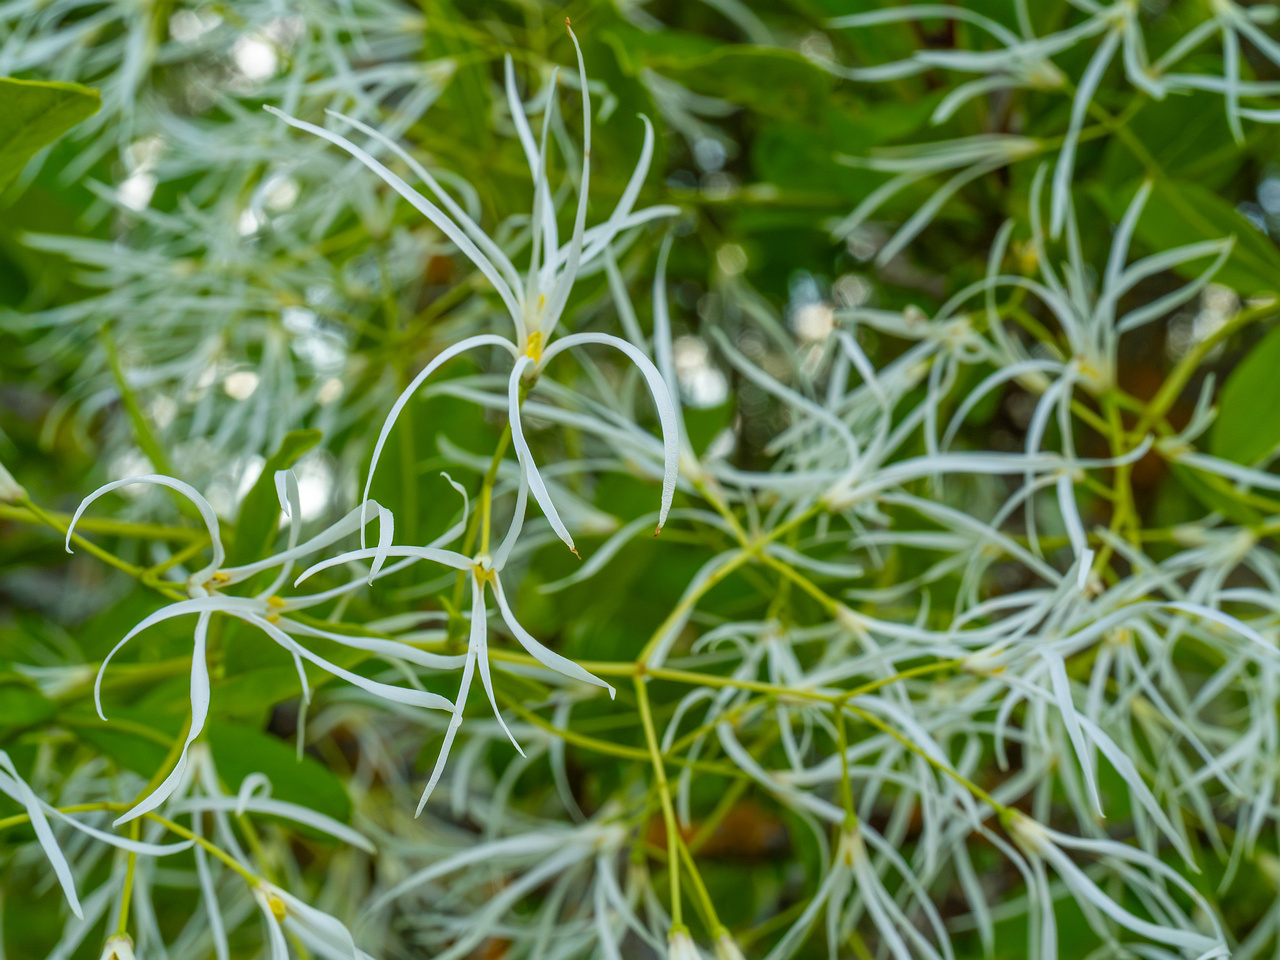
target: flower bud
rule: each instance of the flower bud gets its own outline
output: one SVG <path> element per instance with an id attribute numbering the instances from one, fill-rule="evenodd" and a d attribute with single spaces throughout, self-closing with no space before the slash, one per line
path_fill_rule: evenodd
<path id="1" fill-rule="evenodd" d="M 117 933 L 109 937 L 104 944 L 101 960 L 135 960 L 135 955 L 133 949 L 133 941 L 127 934 Z"/>
<path id="2" fill-rule="evenodd" d="M 723 931 L 717 938 L 715 944 L 715 952 L 716 960 L 745 960 L 742 950 L 728 931 Z"/>
<path id="3" fill-rule="evenodd" d="M 0 502 L 12 503 L 27 496 L 26 491 L 12 476 L 2 463 L 0 463 Z"/>
<path id="4" fill-rule="evenodd" d="M 668 960 L 701 960 L 699 951 L 686 930 L 681 929 L 672 931 L 669 936 L 668 945 Z"/>

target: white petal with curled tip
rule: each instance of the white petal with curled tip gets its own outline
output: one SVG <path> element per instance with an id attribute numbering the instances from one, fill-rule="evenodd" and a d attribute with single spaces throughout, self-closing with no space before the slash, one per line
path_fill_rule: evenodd
<path id="1" fill-rule="evenodd" d="M 243 816 L 249 804 L 259 792 L 262 798 L 270 798 L 272 787 L 270 780 L 264 773 L 254 772 L 246 776 L 242 781 L 236 795 L 237 803 L 235 809 L 236 816 Z"/>
<path id="2" fill-rule="evenodd" d="M 190 681 L 190 702 L 191 716 L 188 732 L 178 760 L 173 769 L 161 784 L 148 796 L 127 812 L 115 820 L 113 825 L 118 826 L 157 808 L 171 796 L 185 776 L 189 750 L 192 744 L 202 731 L 208 714 L 210 699 L 210 682 L 206 657 L 206 640 L 212 612 L 203 612 L 199 616 L 195 630 Z"/>
<path id="3" fill-rule="evenodd" d="M 204 496 L 185 482 L 164 475 L 151 474 L 133 476 L 105 484 L 86 497 L 77 508 L 67 529 L 64 547 L 68 553 L 72 552 L 70 542 L 77 522 L 91 503 L 105 494 L 134 483 L 148 483 L 167 487 L 181 493 L 196 507 L 204 522 L 211 541 L 212 558 L 209 564 L 191 576 L 190 581 L 195 584 L 202 584 L 218 570 L 225 558 L 225 551 L 221 540 L 218 520 L 215 512 Z"/>
<path id="4" fill-rule="evenodd" d="M 664 446 L 664 470 L 661 502 L 657 530 L 661 531 L 673 501 L 679 466 L 679 427 L 673 399 L 660 371 L 638 347 L 616 336 L 598 333 L 580 333 L 566 336 L 557 340 L 544 352 L 540 365 L 544 365 L 557 353 L 574 346 L 589 344 L 600 344 L 615 347 L 635 363 L 644 377 L 652 395 L 661 426 Z"/>
<path id="5" fill-rule="evenodd" d="M 364 504 L 354 508 L 338 521 L 315 536 L 295 547 L 255 562 L 235 567 L 229 567 L 222 570 L 220 580 L 223 585 L 238 583 L 262 571 L 273 568 L 316 552 L 360 530 L 371 518 L 366 509 L 371 506 L 376 510 L 372 516 L 376 516 L 380 506 L 376 501 L 366 500 Z"/>
<path id="6" fill-rule="evenodd" d="M 388 558 L 394 535 L 394 519 L 391 511 L 380 506 L 378 510 L 379 526 L 379 541 L 373 557 L 368 576 L 368 581 L 371 585 Z"/>
<path id="7" fill-rule="evenodd" d="M 374 447 L 363 495 L 364 501 L 368 504 L 374 474 L 381 452 L 398 417 L 419 387 L 428 377 L 451 359 L 469 350 L 483 346 L 497 346 L 510 352 L 514 358 L 517 354 L 515 346 L 509 340 L 496 335 L 484 334 L 466 338 L 440 352 L 417 375 L 399 396 L 385 419 Z"/>
<path id="8" fill-rule="evenodd" d="M 289 537 L 286 555 L 290 554 L 298 545 L 302 524 L 300 493 L 296 475 L 292 469 L 276 471 L 274 480 L 281 511 L 289 521 Z M 272 596 L 286 583 L 292 570 L 294 559 L 291 555 L 285 562 L 273 582 L 258 595 L 263 598 Z"/>
<path id="9" fill-rule="evenodd" d="M 289 125 L 316 135 L 343 149 L 367 167 L 418 210 L 450 239 L 493 285 L 513 318 L 519 318 L 521 311 L 520 304 L 499 271 L 489 259 L 451 218 L 379 161 L 345 137 L 308 122 L 299 120 L 267 104 L 264 109 L 283 120 Z"/>
<path id="10" fill-rule="evenodd" d="M 463 508 L 461 520 L 430 543 L 427 547 L 438 547 L 443 544 L 451 542 L 464 533 L 469 519 L 469 497 L 465 488 L 454 480 L 447 472 L 441 471 L 441 475 L 462 498 Z"/>
<path id="11" fill-rule="evenodd" d="M 74 879 L 67 861 L 58 844 L 38 798 L 18 773 L 7 751 L 0 750 L 0 765 L 12 778 L 12 782 L 0 781 L 0 788 L 16 802 L 25 808 L 39 843 L 50 863 L 76 917 L 83 918 L 84 914 L 75 888 Z"/>
<path id="12" fill-rule="evenodd" d="M 238 613 L 239 618 L 260 628 L 296 657 L 307 660 L 325 671 L 383 699 L 407 705 L 436 710 L 451 710 L 454 706 L 444 697 L 424 691 L 406 689 L 374 681 L 354 673 L 328 661 L 299 644 L 276 626 L 260 616 Z"/>
<path id="13" fill-rule="evenodd" d="M 510 608 L 499 579 L 495 576 L 493 586 L 502 619 L 524 649 L 544 666 L 566 677 L 606 689 L 612 699 L 616 692 L 611 685 L 595 676 L 573 661 L 547 648 L 538 641 L 519 624 Z"/>
<path id="14" fill-rule="evenodd" d="M 95 706 L 100 719 L 106 721 L 101 702 L 101 684 L 107 666 L 116 653 L 132 638 L 150 626 L 173 618 L 194 613 L 219 612 L 233 613 L 265 610 L 265 604 L 257 599 L 213 596 L 177 601 L 147 616 L 126 633 L 109 652 L 102 662 L 95 678 L 94 693 Z"/>
<path id="15" fill-rule="evenodd" d="M 574 543 L 549 496 L 544 482 L 539 473 L 524 435 L 520 419 L 520 381 L 524 370 L 533 363 L 531 358 L 525 356 L 518 359 L 511 373 L 508 386 L 508 414 L 512 435 L 512 443 L 516 451 L 518 461 L 527 475 L 529 487 L 556 535 L 576 554 Z"/>

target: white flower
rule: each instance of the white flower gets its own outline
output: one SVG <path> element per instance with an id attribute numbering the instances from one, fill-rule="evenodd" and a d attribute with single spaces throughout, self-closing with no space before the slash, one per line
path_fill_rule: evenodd
<path id="1" fill-rule="evenodd" d="M 576 37 L 569 31 L 577 53 L 583 112 L 583 155 L 577 208 L 571 241 L 560 246 L 546 168 L 546 140 L 556 98 L 548 97 L 540 144 L 536 142 L 516 90 L 511 57 L 506 60 L 507 96 L 533 180 L 530 264 L 522 278 L 506 253 L 467 214 L 427 170 L 394 141 L 361 122 L 337 115 L 401 159 L 424 183 L 441 206 L 437 206 L 365 150 L 341 135 L 266 107 L 290 125 L 312 133 L 344 149 L 380 177 L 440 229 L 494 286 L 514 325 L 514 339 L 486 334 L 467 337 L 439 353 L 411 382 L 394 405 L 377 439 L 365 489 L 366 501 L 381 451 L 401 411 L 425 380 L 442 365 L 463 352 L 490 345 L 507 351 L 515 361 L 510 375 L 508 416 L 514 447 L 532 493 L 559 538 L 577 552 L 533 460 L 521 426 L 521 388 L 534 382 L 555 355 L 575 346 L 604 345 L 620 350 L 639 368 L 649 386 L 661 423 L 664 446 L 659 532 L 671 506 L 679 465 L 678 430 L 672 396 L 659 371 L 638 347 L 619 337 L 601 333 L 575 333 L 551 341 L 581 267 L 605 253 L 611 241 L 623 230 L 677 212 L 670 206 L 631 212 L 652 158 L 654 132 L 645 118 L 645 142 L 637 165 L 612 215 L 602 224 L 585 229 L 590 177 L 591 108 L 585 67 Z"/>
<path id="2" fill-rule="evenodd" d="M 440 778 L 462 720 L 474 672 L 478 669 L 483 687 L 499 724 L 517 750 L 523 755 L 523 750 L 507 727 L 496 702 L 491 676 L 488 649 L 486 585 L 492 590 L 503 620 L 520 645 L 543 666 L 568 678 L 606 689 L 612 698 L 615 692 L 613 687 L 570 660 L 544 646 L 519 624 L 504 593 L 500 576 L 520 535 L 526 513 L 529 474 L 522 473 L 513 520 L 506 536 L 492 557 L 482 553 L 470 558 L 455 551 L 430 547 L 392 546 L 385 548 L 353 550 L 313 565 L 298 577 L 297 584 L 321 570 L 349 562 L 375 559 L 381 554 L 388 557 L 404 557 L 409 564 L 421 559 L 443 564 L 465 573 L 471 588 L 471 611 L 468 649 L 462 664 L 463 670 L 458 694 L 452 706 L 452 713 L 437 760 L 415 812 L 420 814 Z M 399 564 L 385 572 L 401 568 Z"/>
<path id="3" fill-rule="evenodd" d="M 390 512 L 371 502 L 380 523 L 380 546 L 371 552 L 371 573 L 329 590 L 308 596 L 281 598 L 276 593 L 292 571 L 294 563 L 364 528 L 365 505 L 357 508 L 316 536 L 300 545 L 301 513 L 297 482 L 292 471 L 279 471 L 275 479 L 282 509 L 290 521 L 289 548 L 264 560 L 236 567 L 222 568 L 225 552 L 216 515 L 206 498 L 182 481 L 158 475 L 131 477 L 102 486 L 81 503 L 68 528 L 66 543 L 69 552 L 71 532 L 89 504 L 109 491 L 134 483 L 153 483 L 175 489 L 192 501 L 205 521 L 211 544 L 211 561 L 186 580 L 190 599 L 175 601 L 144 618 L 120 639 L 100 664 L 93 690 L 99 718 L 106 719 L 101 702 L 101 681 L 111 659 L 132 638 L 149 627 L 175 617 L 198 614 L 193 641 L 190 687 L 191 721 L 184 747 L 173 770 L 153 792 L 115 822 L 119 825 L 158 807 L 177 789 L 185 775 L 190 748 L 203 729 L 208 714 L 211 691 L 205 652 L 209 626 L 214 613 L 229 615 L 263 631 L 292 656 L 305 701 L 311 697 L 304 660 L 385 700 L 428 709 L 452 710 L 454 705 L 444 698 L 424 691 L 407 689 L 371 680 L 326 660 L 295 640 L 295 636 L 322 638 L 377 654 L 395 657 L 429 667 L 453 666 L 453 659 L 432 654 L 392 641 L 347 635 L 303 624 L 287 617 L 289 613 L 308 609 L 364 587 L 380 570 L 391 546 L 392 521 Z M 274 582 L 254 597 L 227 596 L 220 591 L 273 568 L 281 568 Z M 444 534 L 451 539 L 462 533 L 459 525 Z M 402 569 L 410 560 L 381 572 Z"/>

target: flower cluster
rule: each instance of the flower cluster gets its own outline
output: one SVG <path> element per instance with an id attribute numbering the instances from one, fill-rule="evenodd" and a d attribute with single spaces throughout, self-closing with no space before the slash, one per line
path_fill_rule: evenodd
<path id="1" fill-rule="evenodd" d="M 1247 931 L 1222 899 L 1242 883 L 1274 882 L 1280 645 L 1277 442 L 1256 457 L 1234 456 L 1216 440 L 1214 380 L 1196 369 L 1234 334 L 1278 315 L 1275 296 L 1240 301 L 1218 281 L 1264 238 L 1198 227 L 1160 247 L 1145 241 L 1161 171 L 1125 185 L 1110 228 L 1084 212 L 1079 146 L 1127 127 L 1096 100 L 1109 69 L 1144 106 L 1195 91 L 1221 94 L 1231 132 L 1271 121 L 1272 82 L 1242 78 L 1240 43 L 1279 66 L 1269 7 L 1217 1 L 1174 41 L 1144 4 L 1071 0 L 1048 32 L 1033 5 L 1013 0 L 1007 21 L 958 5 L 905 5 L 839 18 L 792 53 L 745 3 L 708 3 L 766 61 L 863 86 L 949 72 L 977 76 L 933 97 L 932 123 L 1023 93 L 1064 96 L 1057 135 L 992 128 L 842 160 L 887 178 L 830 229 L 843 244 L 878 235 L 867 273 L 793 279 L 786 311 L 753 286 L 749 250 L 716 237 L 707 289 L 688 295 L 691 212 L 642 200 L 660 141 L 648 116 L 615 120 L 609 133 L 639 142 L 623 176 L 592 152 L 606 99 L 570 26 L 571 72 L 503 49 L 500 69 L 469 74 L 466 52 L 419 60 L 425 28 L 398 9 L 365 2 L 231 23 L 203 8 L 183 9 L 159 49 L 119 5 L 4 11 L 4 56 L 27 71 L 69 48 L 60 76 L 106 76 L 107 106 L 83 163 L 120 135 L 130 170 L 118 189 L 97 191 L 129 225 L 126 243 L 39 236 L 29 242 L 94 267 L 87 297 L 15 317 L 52 379 L 76 364 L 69 401 L 87 430 L 108 405 L 112 478 L 62 516 L 0 466 L 1 517 L 58 528 L 66 549 L 112 565 L 130 585 L 100 655 L 32 654 L 13 684 L 46 704 L 29 776 L 0 750 L 0 789 L 34 833 L 14 862 L 46 861 L 70 908 L 57 956 L 101 935 L 104 957 L 474 956 L 863 957 L 942 960 L 1000 951 L 1053 960 L 1068 939 L 1099 956 L 1258 957 L 1280 934 L 1274 906 Z M 951 202 L 1029 159 L 1054 154 L 1013 181 L 1021 207 L 993 223 L 982 258 L 915 303 L 889 292 L 904 260 Z M 665 52 L 631 76 L 691 150 L 725 162 L 734 102 L 683 86 L 680 58 Z M 133 137 L 141 109 L 127 86 L 189 48 L 192 71 L 240 70 L 216 92 L 236 139 L 158 103 L 157 142 Z M 492 170 L 459 177 L 426 109 L 436 98 L 501 76 L 493 103 Z M 844 66 L 832 51 L 841 34 L 943 22 L 972 43 L 923 46 L 888 64 Z M 1205 327 L 1155 390 L 1133 387 L 1132 343 L 1184 320 Z M 141 774 L 131 755 L 73 753 L 67 741 L 119 719 L 166 753 Z M 271 737 L 224 750 L 232 721 L 249 715 L 296 739 L 296 757 L 275 764 Z M 299 425 L 330 442 L 325 503 L 309 505 Z M 521 209 L 494 225 L 486 176 L 513 182 L 505 156 L 521 158 Z M 661 50 L 662 23 L 630 2 L 613 36 Z M 1140 471 L 1180 484 L 1177 511 L 1138 503 Z M 163 888 L 198 890 L 199 907 L 178 925 L 156 920 Z M 936 173 L 951 177 L 888 229 L 873 219 Z M 186 177 L 200 188 L 163 213 L 140 194 Z M 73 37 L 96 16 L 114 39 L 86 63 Z M 690 371 L 734 391 L 707 403 Z M 491 37 L 449 27 L 500 62 Z M 444 429 L 467 415 L 478 425 L 463 443 Z M 422 502 L 441 466 L 452 494 Z M 103 519 L 100 499 L 124 497 L 123 518 Z M 90 357 L 76 339 L 108 318 Z M 597 217 L 603 170 L 616 200 Z M 1217 37 L 1219 74 L 1197 52 Z M 526 60 L 543 83 L 521 93 Z"/>

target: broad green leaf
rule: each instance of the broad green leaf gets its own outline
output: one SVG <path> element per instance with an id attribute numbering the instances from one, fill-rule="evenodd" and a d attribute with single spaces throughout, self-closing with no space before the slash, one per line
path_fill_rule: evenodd
<path id="1" fill-rule="evenodd" d="M 55 705 L 35 690 L 25 686 L 7 683 L 0 687 L 0 729 L 21 728 L 33 726 L 42 722 L 52 716 L 56 709 Z"/>
<path id="2" fill-rule="evenodd" d="M 276 534 L 280 511 L 274 478 L 275 472 L 292 467 L 300 457 L 315 446 L 323 436 L 319 430 L 299 430 L 291 432 L 284 437 L 277 452 L 268 458 L 257 480 L 243 501 L 232 540 L 227 552 L 227 566 L 233 566 L 252 562 L 265 556 Z"/>
<path id="3" fill-rule="evenodd" d="M 1280 251 L 1272 241 L 1221 197 L 1197 183 L 1185 180 L 1159 179 L 1136 227 L 1137 242 L 1151 251 L 1158 252 L 1197 242 L 1235 236 L 1235 245 L 1231 257 L 1213 279 L 1247 296 L 1280 289 Z M 1135 183 L 1121 190 L 1095 194 L 1110 215 L 1118 221 L 1139 186 Z M 1178 267 L 1177 272 L 1188 279 L 1197 276 L 1211 263 L 1207 256 Z"/>
<path id="4" fill-rule="evenodd" d="M 0 100 L 4 105 L 0 112 L 0 190 L 7 188 L 32 156 L 65 133 L 75 124 L 97 112 L 100 106 L 100 97 L 96 90 L 70 83 L 20 80 L 11 78 L 0 78 Z"/>
<path id="5" fill-rule="evenodd" d="M 294 745 L 250 726 L 211 720 L 203 734 L 210 747 L 221 779 L 229 791 L 237 791 L 245 777 L 254 772 L 264 773 L 272 783 L 272 798 L 299 804 L 343 822 L 349 821 L 351 813 L 350 800 L 338 776 L 313 757 L 304 753 L 299 760 Z"/>
<path id="6" fill-rule="evenodd" d="M 150 779 L 163 763 L 183 723 L 184 715 L 112 705 L 107 709 L 105 722 L 97 716 L 91 703 L 82 702 L 58 715 L 58 723 L 72 730 L 78 738 L 94 747 L 121 767 Z"/>
<path id="7" fill-rule="evenodd" d="M 817 120 L 830 101 L 835 78 L 798 54 L 787 50 L 723 44 L 713 52 L 701 58 L 670 64 L 665 73 L 697 93 L 717 97 L 746 108 L 760 115 L 789 120 Z"/>
<path id="8" fill-rule="evenodd" d="M 601 38 L 613 48 L 621 68 L 631 75 L 636 75 L 645 67 L 664 67 L 707 55 L 717 49 L 718 44 L 709 38 L 675 30 L 652 32 L 643 31 L 625 23 L 617 23 L 602 31 Z"/>
<path id="9" fill-rule="evenodd" d="M 1250 464 L 1271 453 L 1280 443 L 1280 328 L 1275 328 L 1255 345 L 1235 368 L 1225 382 L 1218 398 L 1218 413 L 1211 436 L 1210 449 L 1214 456 L 1244 464 Z"/>

